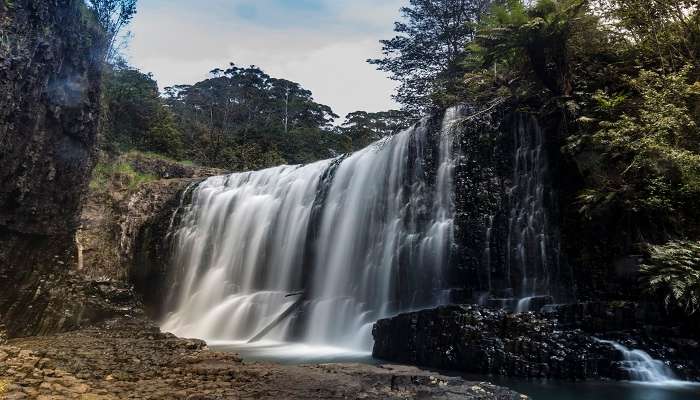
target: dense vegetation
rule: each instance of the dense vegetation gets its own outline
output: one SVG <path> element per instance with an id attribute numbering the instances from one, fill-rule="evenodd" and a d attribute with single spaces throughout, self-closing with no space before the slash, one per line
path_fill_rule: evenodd
<path id="1" fill-rule="evenodd" d="M 234 65 L 211 71 L 210 78 L 196 84 L 173 86 L 161 94 L 153 77 L 118 62 L 105 69 L 102 134 L 104 151 L 113 152 L 141 150 L 229 170 L 260 168 L 278 164 L 308 162 L 354 150 L 410 125 L 421 112 L 466 102 L 485 111 L 502 108 L 533 113 L 550 124 L 548 143 L 559 158 L 557 175 L 564 209 L 561 218 L 565 236 L 574 234 L 582 245 L 569 250 L 575 263 L 609 265 L 617 258 L 644 251 L 653 265 L 655 258 L 646 248 L 679 239 L 674 246 L 690 245 L 700 238 L 700 212 L 695 206 L 700 200 L 700 9 L 694 0 L 410 0 L 395 27 L 397 36 L 383 42 L 384 57 L 369 61 L 401 83 L 395 97 L 403 106 L 403 110 L 380 113 L 353 112 L 347 116 L 344 123 L 334 127 L 337 116 L 298 83 L 269 76 L 259 68 Z M 120 15 L 134 3 L 122 0 L 126 8 L 118 8 L 112 0 L 112 24 L 130 20 Z M 648 275 L 669 273 L 665 268 L 647 268 Z M 672 291 L 668 286 L 654 284 L 653 289 Z M 644 282 L 664 282 L 652 277 Z M 688 274 L 678 273 L 675 280 Z"/>
<path id="2" fill-rule="evenodd" d="M 384 42 L 385 58 L 371 61 L 389 72 L 402 84 L 396 97 L 410 111 L 417 109 L 415 101 L 425 108 L 446 106 L 467 101 L 487 111 L 499 107 L 538 114 L 540 121 L 550 121 L 548 143 L 560 160 L 558 174 L 562 201 L 564 234 L 576 238 L 577 245 L 568 251 L 577 266 L 602 265 L 610 269 L 615 259 L 631 254 L 649 254 L 644 282 L 652 292 L 666 292 L 665 299 L 694 311 L 697 307 L 697 260 L 681 259 L 686 252 L 696 252 L 700 233 L 700 153 L 700 9 L 694 0 L 496 0 L 487 2 L 476 0 L 413 0 L 403 11 L 406 22 L 396 23 L 397 37 Z M 667 247 L 647 247 L 679 239 Z M 463 44 L 455 54 L 454 43 Z"/>
<path id="3" fill-rule="evenodd" d="M 105 56 L 100 142 L 104 163 L 116 162 L 120 154 L 131 151 L 139 151 L 169 158 L 232 171 L 256 169 L 287 163 L 291 164 L 312 162 L 362 148 L 370 143 L 407 127 L 413 120 L 405 112 L 391 111 L 374 113 L 359 111 L 351 113 L 341 125 L 335 125 L 338 116 L 327 106 L 314 101 L 312 93 L 295 82 L 269 76 L 255 66 L 239 66 L 232 63 L 224 69 L 217 68 L 211 71 L 209 79 L 190 85 L 174 85 L 161 93 L 153 76 L 130 66 L 119 55 L 129 36 L 125 31 L 137 11 L 136 0 L 87 0 L 86 4 L 105 33 L 105 44 L 99 52 Z"/>
<path id="4" fill-rule="evenodd" d="M 271 77 L 255 66 L 241 67 L 232 64 L 226 69 L 216 69 L 210 72 L 210 78 L 192 85 L 179 85 L 166 88 L 162 96 L 152 75 L 143 73 L 123 62 L 105 66 L 103 81 L 102 147 L 107 153 L 116 154 L 132 150 L 157 153 L 178 160 L 188 160 L 201 165 L 221 168 L 234 171 L 256 169 L 287 163 L 291 164 L 306 163 L 335 156 L 364 147 L 370 143 L 407 127 L 412 121 L 406 113 L 398 111 L 371 113 L 362 111 L 352 112 L 340 126 L 332 125 L 338 117 L 328 106 L 314 102 L 312 93 L 297 83 Z"/>

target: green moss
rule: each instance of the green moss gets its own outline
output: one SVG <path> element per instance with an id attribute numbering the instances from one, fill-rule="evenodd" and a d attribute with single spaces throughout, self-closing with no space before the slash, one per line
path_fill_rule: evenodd
<path id="1" fill-rule="evenodd" d="M 145 174 L 135 170 L 132 165 L 124 161 L 120 161 L 113 163 L 102 162 L 98 163 L 94 169 L 90 185 L 90 189 L 96 192 L 104 192 L 115 186 L 125 186 L 129 190 L 134 190 L 144 183 L 150 182 L 158 179 L 158 177 L 152 174 Z"/>

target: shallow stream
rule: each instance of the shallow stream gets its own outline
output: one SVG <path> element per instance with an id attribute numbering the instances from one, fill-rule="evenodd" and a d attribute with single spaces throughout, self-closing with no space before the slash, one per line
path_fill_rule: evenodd
<path id="1" fill-rule="evenodd" d="M 691 383 L 679 381 L 671 381 L 659 383 L 647 383 L 602 381 L 567 382 L 540 380 L 532 380 L 480 375 L 462 375 L 466 379 L 472 381 L 487 381 L 497 385 L 507 387 L 529 396 L 533 400 L 700 400 L 700 383 Z M 372 358 L 370 353 L 349 351 L 341 348 L 277 342 L 259 342 L 252 344 L 241 342 L 209 342 L 209 346 L 214 350 L 236 352 L 246 361 L 263 361 L 287 364 L 334 363 L 357 363 L 380 364 L 383 361 Z M 454 373 L 440 372 L 446 375 L 454 375 Z"/>

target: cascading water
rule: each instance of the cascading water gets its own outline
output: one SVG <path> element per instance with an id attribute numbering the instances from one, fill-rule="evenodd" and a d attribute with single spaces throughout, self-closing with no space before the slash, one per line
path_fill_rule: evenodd
<path id="1" fill-rule="evenodd" d="M 518 302 L 517 311 L 528 311 L 531 298 L 538 294 L 545 294 L 549 287 L 548 242 L 548 230 L 547 211 L 545 207 L 545 187 L 548 164 L 545 152 L 543 131 L 535 121 L 520 121 L 514 131 L 514 142 L 515 150 L 513 185 L 509 192 L 511 205 L 508 223 L 507 256 L 507 269 L 510 273 L 517 270 L 520 274 L 521 286 L 519 295 L 522 299 Z"/>
<path id="2" fill-rule="evenodd" d="M 654 359 L 647 353 L 641 350 L 635 349 L 630 349 L 616 342 L 607 340 L 597 340 L 601 343 L 608 344 L 621 353 L 623 357 L 622 367 L 629 375 L 632 381 L 654 383 L 670 383 L 679 382 L 671 369 L 661 361 Z"/>
<path id="3" fill-rule="evenodd" d="M 437 305 L 446 301 L 445 272 L 453 239 L 453 136 L 450 131 L 461 115 L 456 107 L 447 111 L 440 132 L 432 135 L 427 121 L 348 156 L 303 166 L 283 166 L 265 170 L 210 178 L 199 185 L 174 237 L 174 276 L 169 301 L 171 311 L 162 323 L 164 329 L 182 336 L 225 341 L 268 340 L 334 346 L 365 351 L 372 350 L 371 325 L 378 319 L 401 311 Z M 430 140 L 439 141 L 437 146 L 428 145 Z"/>
<path id="4" fill-rule="evenodd" d="M 543 305 L 552 301 L 555 294 L 566 298 L 566 286 L 558 280 L 566 279 L 559 270 L 559 239 L 555 224 L 550 223 L 550 215 L 556 203 L 549 178 L 549 164 L 546 152 L 545 135 L 535 118 L 523 114 L 515 116 L 507 125 L 512 129 L 510 142 L 499 146 L 512 152 L 512 175 L 507 177 L 504 170 L 499 175 L 487 170 L 487 176 L 491 176 L 490 186 L 495 182 L 503 182 L 503 186 L 492 187 L 493 192 L 497 194 L 491 201 L 493 205 L 482 224 L 485 228 L 479 274 L 481 278 L 478 289 L 483 291 L 478 302 L 495 307 L 499 306 L 516 312 L 537 311 Z M 502 193 L 500 187 L 507 187 Z"/>

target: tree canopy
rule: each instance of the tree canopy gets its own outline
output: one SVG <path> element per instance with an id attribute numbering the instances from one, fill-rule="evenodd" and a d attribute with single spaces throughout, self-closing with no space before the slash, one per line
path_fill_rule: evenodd
<path id="1" fill-rule="evenodd" d="M 303 163 L 333 156 L 350 149 L 347 143 L 331 127 L 336 116 L 329 107 L 315 102 L 311 92 L 295 82 L 271 77 L 255 66 L 240 67 L 232 63 L 228 68 L 211 70 L 209 78 L 193 85 L 179 85 L 165 89 L 165 102 L 175 115 L 178 125 L 185 134 L 185 141 L 193 159 L 206 165 L 248 167 L 267 166 L 282 162 Z M 235 148 L 243 148 L 270 162 L 249 166 L 246 161 L 249 157 Z"/>
<path id="2" fill-rule="evenodd" d="M 86 0 L 87 7 L 93 14 L 97 22 L 105 34 L 105 42 L 101 51 L 106 61 L 114 61 L 117 57 L 120 49 L 123 44 L 120 36 L 124 30 L 129 24 L 136 13 L 136 8 L 137 0 Z"/>
<path id="3" fill-rule="evenodd" d="M 450 85 L 459 75 L 457 64 L 464 51 L 466 45 L 474 38 L 476 24 L 490 4 L 490 0 L 410 0 L 409 5 L 401 9 L 403 19 L 395 23 L 394 30 L 398 35 L 390 39 L 381 41 L 383 48 L 383 57 L 378 59 L 369 59 L 369 63 L 376 65 L 379 70 L 389 72 L 392 79 L 398 81 L 400 85 L 394 97 L 402 105 L 404 110 L 419 115 L 435 103 L 430 98 L 435 92 Z"/>
<path id="4" fill-rule="evenodd" d="M 341 133 L 347 136 L 351 140 L 353 149 L 355 150 L 363 148 L 376 141 L 388 136 L 393 135 L 409 127 L 413 121 L 409 114 L 405 112 L 394 110 L 372 113 L 364 111 L 357 111 L 347 115 L 345 121 L 340 128 Z"/>

